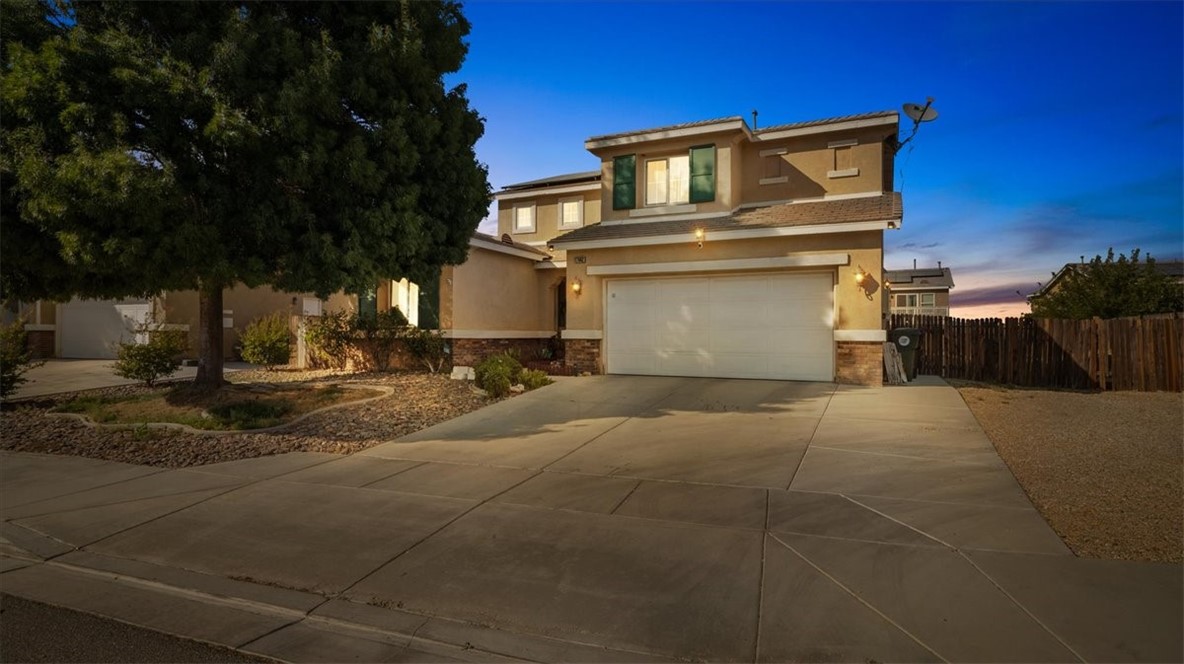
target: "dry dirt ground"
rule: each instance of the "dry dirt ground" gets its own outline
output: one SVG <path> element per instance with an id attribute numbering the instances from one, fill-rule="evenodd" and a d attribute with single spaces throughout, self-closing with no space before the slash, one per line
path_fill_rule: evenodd
<path id="1" fill-rule="evenodd" d="M 0 413 L 0 449 L 41 453 L 75 455 L 122 462 L 175 468 L 298 451 L 350 454 L 433 425 L 490 404 L 495 400 L 475 392 L 467 381 L 453 381 L 446 375 L 417 373 L 341 374 L 325 371 L 258 371 L 228 373 L 228 379 L 236 383 L 276 383 L 302 381 L 373 384 L 391 386 L 395 392 L 387 398 L 312 415 L 286 429 L 272 433 L 251 433 L 211 436 L 156 429 L 116 430 L 92 428 L 76 421 L 46 414 L 55 403 L 75 396 L 67 394 L 5 405 Z M 143 389 L 135 385 L 91 391 L 97 393 Z"/>
<path id="2" fill-rule="evenodd" d="M 1184 395 L 1176 393 L 1107 392 L 1095 393 L 1016 388 L 952 381 L 1038 510 L 1077 555 L 1094 558 L 1170 562 L 1184 562 Z"/>

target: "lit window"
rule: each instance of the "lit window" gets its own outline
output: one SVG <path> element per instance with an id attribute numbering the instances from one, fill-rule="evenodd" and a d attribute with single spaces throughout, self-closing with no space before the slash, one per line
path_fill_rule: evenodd
<path id="1" fill-rule="evenodd" d="M 690 155 L 650 160 L 646 164 L 647 181 L 646 194 L 646 205 L 684 204 L 690 201 Z"/>
<path id="2" fill-rule="evenodd" d="M 571 200 L 564 200 L 559 202 L 559 226 L 562 228 L 577 228 L 582 226 L 583 199 L 573 199 Z"/>
<path id="3" fill-rule="evenodd" d="M 530 205 L 514 207 L 514 232 L 533 232 L 535 229 L 535 204 Z"/>

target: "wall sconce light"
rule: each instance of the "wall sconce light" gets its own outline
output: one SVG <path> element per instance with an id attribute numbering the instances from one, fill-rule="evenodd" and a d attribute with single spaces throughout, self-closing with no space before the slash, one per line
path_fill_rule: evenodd
<path id="1" fill-rule="evenodd" d="M 575 278 L 571 284 L 571 289 L 573 293 L 577 296 L 579 296 L 582 290 L 582 283 L 579 278 Z"/>
<path id="2" fill-rule="evenodd" d="M 705 235 L 705 231 L 701 228 L 697 228 L 694 232 L 695 238 L 697 242 L 698 248 L 702 248 Z"/>
<path id="3" fill-rule="evenodd" d="M 854 277 L 856 284 L 862 287 L 864 282 L 867 277 L 866 272 L 860 266 L 854 274 Z"/>

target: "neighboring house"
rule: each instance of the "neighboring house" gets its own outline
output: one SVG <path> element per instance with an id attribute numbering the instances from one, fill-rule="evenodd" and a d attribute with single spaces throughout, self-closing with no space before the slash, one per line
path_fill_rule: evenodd
<path id="1" fill-rule="evenodd" d="M 882 377 L 883 230 L 901 227 L 902 197 L 893 190 L 893 164 L 899 115 L 887 111 L 768 127 L 754 131 L 740 116 L 594 137 L 584 147 L 601 162 L 598 170 L 525 182 L 497 191 L 499 237 L 474 235 L 467 262 L 444 270 L 440 286 L 441 326 L 452 339 L 454 364 L 468 365 L 499 349 L 515 348 L 527 356 L 557 335 L 562 341 L 566 363 L 574 369 L 598 373 L 810 380 L 879 385 Z"/>
<path id="2" fill-rule="evenodd" d="M 949 316 L 949 292 L 954 285 L 950 268 L 941 266 L 939 261 L 937 268 L 917 268 L 901 270 L 884 270 L 885 288 L 888 294 L 889 312 L 893 314 L 905 314 L 943 316 Z"/>
<path id="3" fill-rule="evenodd" d="M 1050 280 L 1042 285 L 1036 292 L 1029 296 L 1029 301 L 1042 297 L 1056 291 L 1070 273 L 1083 271 L 1089 269 L 1090 263 L 1084 262 L 1066 264 L 1052 276 Z M 1184 286 L 1184 261 L 1156 261 L 1155 266 L 1158 271 L 1174 279 Z"/>
<path id="4" fill-rule="evenodd" d="M 119 342 L 144 341 L 135 328 L 151 319 L 168 329 L 188 331 L 189 338 L 188 357 L 196 358 L 198 346 L 198 293 L 190 291 L 167 291 L 153 298 L 116 300 L 108 299 L 90 300 L 77 298 L 61 303 L 46 301 L 14 304 L 14 313 L 24 320 L 30 347 L 40 357 L 87 359 L 110 359 L 115 357 Z M 225 290 L 223 296 L 224 358 L 234 358 L 240 334 L 252 320 L 279 312 L 289 319 L 294 332 L 299 317 L 318 316 L 325 312 L 339 310 L 361 310 L 384 311 L 397 306 L 406 315 L 411 323 L 434 327 L 437 323 L 433 304 L 436 298 L 435 283 L 422 288 L 406 279 L 382 281 L 374 290 L 361 296 L 337 293 L 322 301 L 311 293 L 294 293 L 278 291 L 266 286 L 254 288 L 239 285 Z"/>

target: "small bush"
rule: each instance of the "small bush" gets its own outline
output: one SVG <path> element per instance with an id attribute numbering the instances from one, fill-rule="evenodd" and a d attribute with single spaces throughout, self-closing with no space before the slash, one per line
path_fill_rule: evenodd
<path id="1" fill-rule="evenodd" d="M 169 331 L 156 331 L 149 334 L 149 340 L 146 344 L 124 343 L 119 344 L 116 361 L 113 366 L 115 375 L 141 382 L 150 387 L 159 379 L 169 377 L 181 367 L 181 356 L 187 349 L 187 341 L 184 333 Z"/>
<path id="2" fill-rule="evenodd" d="M 44 363 L 38 360 L 34 360 L 27 348 L 26 334 L 23 321 L 17 320 L 10 324 L 0 326 L 0 397 L 6 397 L 10 394 L 21 384 L 26 383 L 27 379 L 23 377 L 24 373 Z"/>
<path id="3" fill-rule="evenodd" d="M 292 410 L 292 404 L 285 401 L 272 401 L 250 400 L 222 404 L 209 408 L 208 412 L 223 425 L 236 429 L 262 428 L 280 423 L 280 419 Z"/>
<path id="4" fill-rule="evenodd" d="M 345 311 L 329 312 L 306 323 L 305 336 L 310 358 L 314 365 L 338 369 L 343 368 L 346 364 L 353 337 L 352 315 Z"/>
<path id="5" fill-rule="evenodd" d="M 507 368 L 503 366 L 498 366 L 490 369 L 484 374 L 483 389 L 492 396 L 500 398 L 509 394 L 510 389 L 512 382 Z"/>
<path id="6" fill-rule="evenodd" d="M 268 369 L 288 363 L 290 355 L 288 323 L 284 315 L 279 312 L 254 320 L 244 330 L 240 339 L 242 347 L 241 355 L 244 361 L 254 364 L 263 365 Z"/>
<path id="7" fill-rule="evenodd" d="M 409 353 L 432 373 L 436 373 L 441 369 L 447 358 L 447 350 L 446 341 L 441 332 L 434 330 L 427 330 L 411 327 L 406 329 L 403 339 Z"/>
<path id="8" fill-rule="evenodd" d="M 474 376 L 477 387 L 484 389 L 492 394 L 493 392 L 487 385 L 488 378 L 493 375 L 503 375 L 508 383 L 506 387 L 507 392 L 511 380 L 517 377 L 522 370 L 522 366 L 518 360 L 509 353 L 499 353 L 488 357 L 481 361 L 474 369 Z"/>
<path id="9" fill-rule="evenodd" d="M 533 390 L 550 384 L 553 382 L 544 371 L 539 370 L 523 369 L 519 375 L 518 381 L 524 386 L 526 390 Z"/>
<path id="10" fill-rule="evenodd" d="M 364 315 L 353 316 L 352 323 L 355 333 L 355 342 L 359 350 L 368 360 L 371 368 L 377 371 L 384 372 L 389 369 L 391 356 L 408 326 L 407 318 L 395 307 L 374 316 Z"/>

